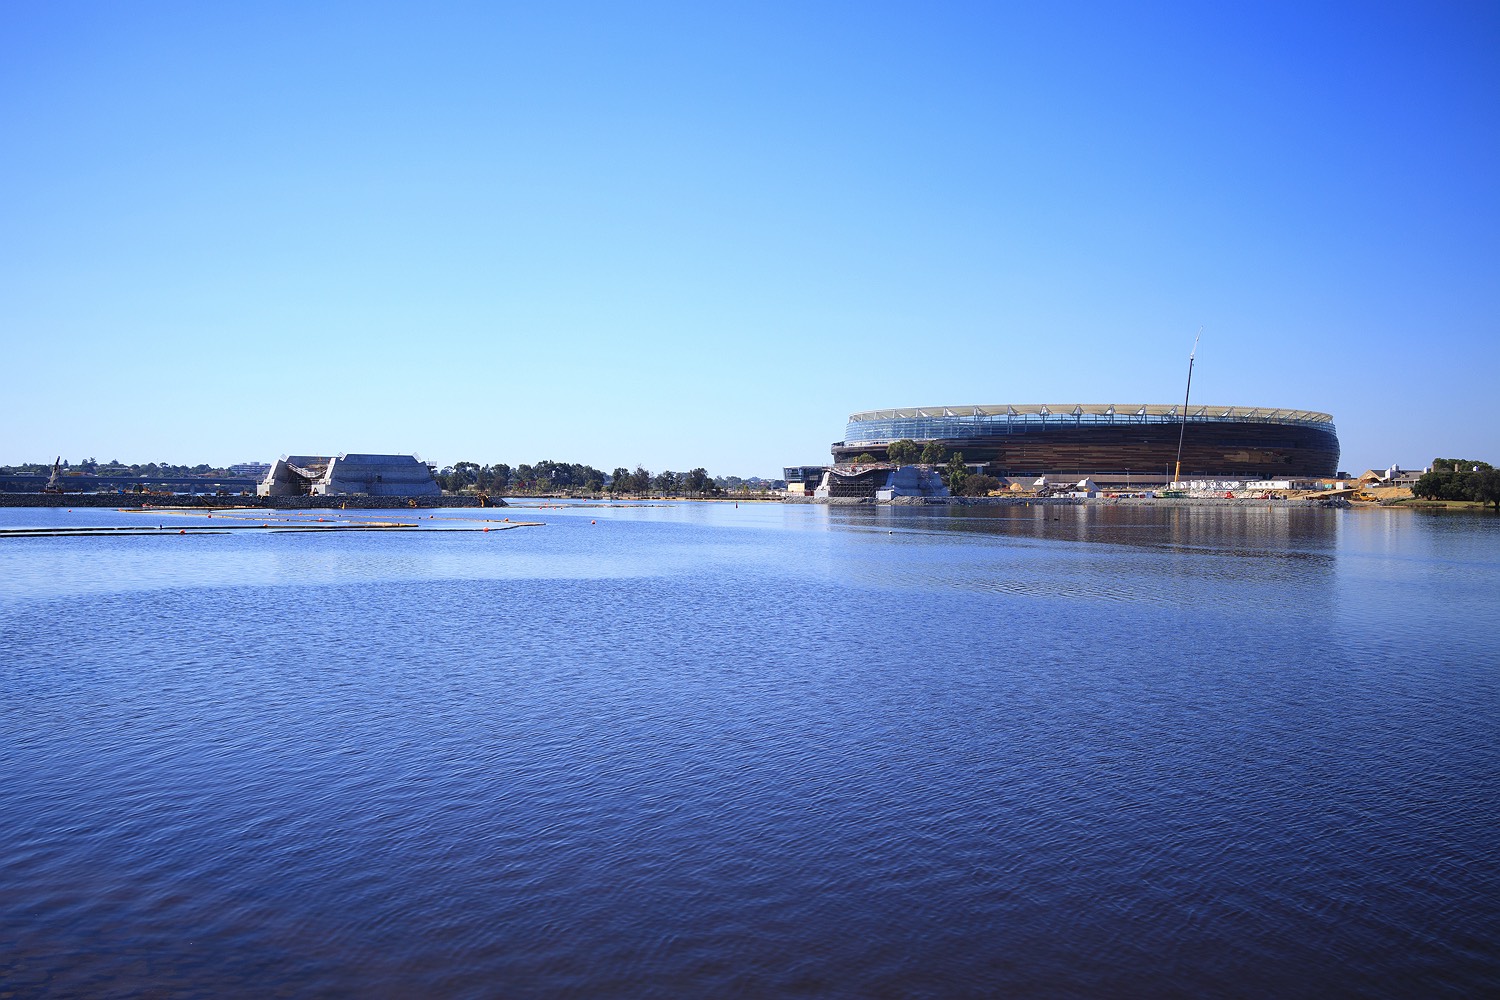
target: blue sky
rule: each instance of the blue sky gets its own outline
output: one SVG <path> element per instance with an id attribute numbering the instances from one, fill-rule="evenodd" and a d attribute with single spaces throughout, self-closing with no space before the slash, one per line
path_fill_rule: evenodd
<path id="1" fill-rule="evenodd" d="M 1018 402 L 1176 402 L 1199 326 L 1195 402 L 1329 410 L 1337 419 L 1347 470 L 1454 455 L 1500 461 L 1493 405 L 1500 353 L 1500 6 L 1493 3 L 642 3 L 13 3 L 0 6 L 0 325 L 6 368 L 0 463 L 85 458 L 226 463 L 297 453 L 411 450 L 436 463 L 566 461 L 776 476 L 782 464 L 824 461 L 849 412 L 891 406 Z"/>

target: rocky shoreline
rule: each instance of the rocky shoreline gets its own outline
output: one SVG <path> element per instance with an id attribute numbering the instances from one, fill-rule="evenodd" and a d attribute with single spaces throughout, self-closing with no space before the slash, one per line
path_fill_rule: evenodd
<path id="1" fill-rule="evenodd" d="M 152 494 L 100 494 L 0 493 L 0 507 L 127 508 L 228 508 L 290 510 L 309 509 L 412 509 L 506 507 L 507 503 L 501 498 L 491 498 L 486 504 L 474 495 L 423 497 L 321 496 L 273 497 L 164 495 Z"/>
<path id="2" fill-rule="evenodd" d="M 996 507 L 1047 506 L 1223 507 L 1264 508 L 1325 508 L 1346 509 L 1353 506 L 1347 499 L 1340 497 L 1318 497 L 1270 499 L 1209 497 L 1160 498 L 1124 497 L 1112 498 L 1042 497 L 1003 497 L 898 497 L 889 501 L 879 501 L 869 498 L 833 498 L 787 497 L 782 502 L 790 504 L 813 504 L 835 506 L 973 506 Z"/>
<path id="3" fill-rule="evenodd" d="M 405 498 L 358 496 L 311 497 L 227 497 L 108 494 L 0 493 L 0 507 L 129 508 L 229 508 L 289 510 L 312 509 L 415 509 L 508 507 L 507 501 L 496 496 L 483 503 L 474 495 Z M 1209 497 L 1198 498 L 970 497 L 898 497 L 890 501 L 878 501 L 868 498 L 819 498 L 788 496 L 780 501 L 789 504 L 811 504 L 835 506 L 971 506 L 994 507 L 1038 506 L 1091 506 L 1301 508 L 1312 507 L 1348 509 L 1354 505 L 1343 497 L 1316 497 L 1269 499 Z M 527 498 L 545 502 L 547 497 Z"/>

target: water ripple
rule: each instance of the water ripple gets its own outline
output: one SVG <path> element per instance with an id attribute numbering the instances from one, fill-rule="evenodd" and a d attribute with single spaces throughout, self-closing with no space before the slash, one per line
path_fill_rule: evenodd
<path id="1" fill-rule="evenodd" d="M 1493 843 L 1500 764 L 1492 729 L 1500 698 L 1490 647 L 1500 560 L 1493 531 L 1294 517 L 1143 521 L 1136 514 L 1054 521 L 776 510 L 737 516 L 628 511 L 606 524 L 566 518 L 530 536 L 403 539 L 312 538 L 274 551 L 276 572 L 234 578 L 286 539 L 228 539 L 218 565 L 210 548 L 172 550 L 138 583 L 139 551 L 100 549 L 89 581 L 65 552 L 46 585 L 0 601 L 0 767 L 8 777 L 0 819 L 0 983 L 22 995 L 640 996 L 813 995 L 1475 995 L 1500 990 L 1500 866 Z"/>

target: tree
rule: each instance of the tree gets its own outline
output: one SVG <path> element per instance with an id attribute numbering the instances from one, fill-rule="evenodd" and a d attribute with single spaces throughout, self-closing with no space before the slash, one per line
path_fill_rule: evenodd
<path id="1" fill-rule="evenodd" d="M 947 450 L 937 441 L 928 441 L 921 450 L 920 457 L 920 463 L 934 465 L 942 463 L 947 456 Z"/>
<path id="2" fill-rule="evenodd" d="M 1448 471 L 1440 471 L 1436 468 L 1422 475 L 1412 486 L 1412 494 L 1418 498 L 1431 499 L 1456 499 L 1448 495 L 1454 488 L 1457 474 L 1451 471 L 1451 465 Z"/>
<path id="3" fill-rule="evenodd" d="M 664 494 L 672 494 L 676 492 L 678 487 L 678 477 L 676 473 L 669 471 L 663 471 L 655 477 L 653 484 L 657 492 Z"/>
<path id="4" fill-rule="evenodd" d="M 869 452 L 861 452 L 852 462 L 858 465 L 875 464 L 877 460 L 874 455 Z"/>
<path id="5" fill-rule="evenodd" d="M 1432 471 L 1447 470 L 1460 473 L 1465 473 L 1488 470 L 1492 468 L 1491 464 L 1485 462 L 1474 460 L 1446 458 L 1435 458 L 1432 463 Z"/>
<path id="6" fill-rule="evenodd" d="M 476 462 L 460 461 L 454 465 L 452 472 L 448 478 L 448 489 L 454 493 L 476 484 L 480 467 Z"/>
<path id="7" fill-rule="evenodd" d="M 1469 494 L 1470 498 L 1484 505 L 1492 505 L 1500 514 L 1500 472 L 1492 468 L 1485 468 L 1470 474 Z"/>
<path id="8" fill-rule="evenodd" d="M 901 439 L 890 444 L 887 448 L 889 460 L 898 465 L 913 464 L 919 459 L 920 449 L 912 439 Z"/>
<path id="9" fill-rule="evenodd" d="M 1448 477 L 1452 476 L 1452 472 L 1424 472 L 1412 486 L 1412 496 L 1418 496 L 1423 499 L 1437 499 L 1448 484 Z"/>
<path id="10" fill-rule="evenodd" d="M 950 493 L 954 495 L 963 495 L 964 485 L 970 474 L 963 461 L 962 454 L 955 452 L 951 457 L 942 475 Z"/>
<path id="11" fill-rule="evenodd" d="M 1438 458 L 1434 460 L 1432 469 L 1420 477 L 1412 486 L 1413 495 L 1420 498 L 1450 501 L 1472 500 L 1484 504 L 1494 504 L 1500 512 L 1500 485 L 1496 485 L 1500 475 L 1489 463 L 1471 460 Z"/>
<path id="12" fill-rule="evenodd" d="M 628 490 L 630 474 L 626 468 L 617 466 L 611 474 L 610 490 L 614 493 L 622 493 Z"/>
<path id="13" fill-rule="evenodd" d="M 969 474 L 962 481 L 960 495 L 982 497 L 1000 488 L 1000 482 L 996 477 L 985 474 Z"/>

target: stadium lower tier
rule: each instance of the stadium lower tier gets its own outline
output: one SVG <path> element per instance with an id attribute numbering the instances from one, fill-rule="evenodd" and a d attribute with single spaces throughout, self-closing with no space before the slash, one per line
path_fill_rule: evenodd
<path id="1" fill-rule="evenodd" d="M 950 453 L 959 452 L 967 465 L 985 464 L 994 475 L 1034 475 L 1136 471 L 1147 473 L 1173 473 L 1177 459 L 1179 436 L 1182 432 L 1181 469 L 1183 478 L 1259 479 L 1277 477 L 1330 477 L 1336 475 L 1340 450 L 1337 434 L 1325 427 L 1294 423 L 1236 422 L 1188 422 L 1185 431 L 1176 423 L 1028 427 L 1013 433 L 935 439 Z M 883 443 L 838 442 L 831 447 L 835 463 L 852 463 L 865 453 L 884 461 L 887 452 Z"/>

